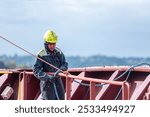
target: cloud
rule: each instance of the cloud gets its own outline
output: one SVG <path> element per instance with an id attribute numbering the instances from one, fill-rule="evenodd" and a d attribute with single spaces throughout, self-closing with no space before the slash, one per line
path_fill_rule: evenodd
<path id="1" fill-rule="evenodd" d="M 47 28 L 52 27 L 58 34 L 60 39 L 59 44 L 60 47 L 64 48 L 64 51 L 69 54 L 78 53 L 82 55 L 86 55 L 100 53 L 109 54 L 122 55 L 124 54 L 120 51 L 120 47 L 125 47 L 121 49 L 125 54 L 126 49 L 126 45 L 130 42 L 128 47 L 134 51 L 136 51 L 135 47 L 136 48 L 143 44 L 140 40 L 149 41 L 149 29 L 150 25 L 149 21 L 150 17 L 150 7 L 149 9 L 150 1 L 148 0 L 85 0 L 87 1 L 79 0 L 18 0 L 2 0 L 0 3 L 0 25 L 3 29 L 1 27 L 0 31 L 2 34 L 11 36 L 15 39 L 18 39 L 17 42 L 20 44 L 24 42 L 25 45 L 30 45 L 31 47 L 34 42 L 32 39 L 38 38 L 36 46 L 37 45 L 34 49 L 34 51 L 38 50 L 41 42 L 42 35 Z M 31 42 L 25 40 L 30 38 Z M 17 38 L 21 36 L 21 41 Z M 89 45 L 93 46 L 90 50 Z M 131 52 L 130 55 L 132 55 L 135 53 Z M 77 49 L 75 45 L 79 45 Z M 135 44 L 134 48 L 131 47 Z M 143 55 L 141 51 L 140 55 Z M 72 49 L 67 50 L 71 47 Z M 139 53 L 134 52 L 138 55 Z M 135 41 L 138 39 L 140 41 Z M 113 47 L 110 45 L 114 45 Z"/>

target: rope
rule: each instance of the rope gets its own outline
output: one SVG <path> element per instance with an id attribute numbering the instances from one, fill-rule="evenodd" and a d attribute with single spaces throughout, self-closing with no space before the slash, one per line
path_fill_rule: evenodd
<path id="1" fill-rule="evenodd" d="M 139 66 L 146 65 L 150 66 L 150 64 L 146 63 L 141 63 L 136 65 L 135 65 L 130 68 L 125 72 L 124 72 L 122 76 L 126 74 L 128 72 L 129 72 L 125 80 L 126 81 L 127 81 L 131 73 L 132 69 L 134 69 L 134 68 Z M 121 87 L 115 99 L 115 100 L 119 100 L 118 99 L 121 93 L 122 90 Z M 117 80 L 118 80 L 118 78 L 114 79 Z M 120 78 L 120 77 L 119 76 L 119 78 Z"/>
<path id="2" fill-rule="evenodd" d="M 60 69 L 51 64 L 44 60 L 40 58 L 28 51 L 21 47 L 9 40 L 1 36 L 0 37 L 0 38 L 15 46 L 23 51 L 36 58 L 43 62 L 56 69 L 57 70 L 59 70 L 64 73 L 65 72 Z M 114 81 L 118 80 L 119 79 L 123 76 L 129 71 L 135 68 L 136 67 L 144 65 L 146 65 L 150 66 L 150 64 L 146 63 L 141 63 L 136 65 L 135 65 L 126 70 L 124 73 L 114 79 Z M 80 84 L 84 86 L 90 86 L 90 85 L 85 83 L 81 83 L 75 80 L 74 79 L 75 82 Z M 97 84 L 94 86 L 103 86 L 108 84 Z"/>
<path id="3" fill-rule="evenodd" d="M 130 74 L 131 71 L 136 67 L 145 65 L 150 66 L 150 64 L 148 63 L 139 63 L 141 64 L 137 64 L 132 66 L 123 73 L 117 77 L 112 81 L 114 81 L 118 80 L 129 72 L 129 73 L 126 79 L 128 78 Z M 73 80 L 77 83 L 78 83 L 83 86 L 88 86 L 89 88 L 90 85 L 86 83 L 81 83 L 75 80 Z M 97 84 L 94 86 L 101 87 L 105 85 L 109 85 L 104 83 L 102 84 Z M 128 80 L 124 80 L 126 81 Z"/>
<path id="4" fill-rule="evenodd" d="M 15 46 L 23 51 L 36 58 L 45 63 L 54 68 L 58 71 L 63 73 L 65 72 L 60 69 L 51 64 L 44 60 L 35 55 L 28 51 L 18 45 L 7 39 L 1 36 L 0 37 L 0 38 Z M 58 92 L 56 86 L 56 85 L 57 84 L 53 83 L 54 90 L 55 90 L 56 97 L 59 101 L 60 99 L 58 95 Z M 19 91 L 18 97 L 20 100 L 20 80 L 19 82 L 19 86 L 18 93 Z"/>
<path id="5" fill-rule="evenodd" d="M 122 89 L 121 87 L 115 99 L 113 100 L 118 100 L 119 97 L 121 93 Z M 131 70 L 130 70 L 125 80 L 126 81 L 127 81 L 131 73 Z"/>
<path id="6" fill-rule="evenodd" d="M 23 51 L 36 58 L 43 62 L 56 69 L 57 70 L 61 70 L 59 71 L 64 72 L 62 70 L 58 68 L 44 60 L 37 56 L 26 50 L 18 45 L 7 39 L 1 36 L 0 37 L 0 38 L 15 46 Z"/>
<path id="7" fill-rule="evenodd" d="M 54 88 L 55 93 L 57 100 L 60 100 L 56 86 L 56 84 L 54 83 L 52 83 Z"/>

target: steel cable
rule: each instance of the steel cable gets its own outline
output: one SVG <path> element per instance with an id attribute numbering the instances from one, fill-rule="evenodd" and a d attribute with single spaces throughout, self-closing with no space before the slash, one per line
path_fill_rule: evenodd
<path id="1" fill-rule="evenodd" d="M 119 80 L 121 78 L 129 72 L 129 73 L 126 79 L 126 81 L 129 76 L 131 71 L 136 67 L 142 66 L 145 65 L 150 66 L 150 64 L 148 63 L 139 63 L 141 64 L 137 64 L 132 66 L 123 73 L 114 79 L 113 81 Z M 86 83 L 82 83 L 77 81 L 74 79 L 75 82 L 80 84 L 84 86 L 88 86 L 89 88 L 90 85 Z M 95 84 L 95 86 L 100 87 L 104 86 L 105 85 L 109 85 L 104 83 L 102 84 Z"/>

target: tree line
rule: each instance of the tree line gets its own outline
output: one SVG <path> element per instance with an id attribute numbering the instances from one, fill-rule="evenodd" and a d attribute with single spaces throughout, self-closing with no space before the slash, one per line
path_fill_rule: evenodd
<path id="1" fill-rule="evenodd" d="M 74 67 L 83 67 L 100 66 L 122 66 L 133 65 L 144 62 L 149 63 L 150 63 L 150 57 L 145 58 L 139 57 L 121 57 L 108 56 L 102 55 L 95 55 L 93 56 L 86 57 L 78 56 L 67 56 L 66 59 L 68 63 L 70 68 Z M 34 64 L 36 59 L 31 56 L 24 56 L 12 55 L 14 56 L 1 55 L 0 58 L 0 69 L 4 69 L 23 68 L 32 68 Z"/>

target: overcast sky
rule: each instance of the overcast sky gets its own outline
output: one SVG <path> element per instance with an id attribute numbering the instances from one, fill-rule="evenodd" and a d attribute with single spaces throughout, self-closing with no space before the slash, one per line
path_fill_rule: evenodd
<path id="1" fill-rule="evenodd" d="M 100 55 L 116 56 L 123 57 L 135 56 L 138 57 L 150 57 L 150 0 L 0 0 L 0 35 L 3 36 L 16 43 L 35 54 L 43 47 L 43 36 L 44 32 L 48 29 L 53 29 L 57 33 L 59 41 L 57 45 L 60 49 L 61 48 L 65 55 L 74 55 L 87 56 L 99 54 Z M 5 54 L 10 55 L 17 54 L 22 55 L 27 54 L 20 50 L 4 41 L 0 40 L 0 55 Z"/>

